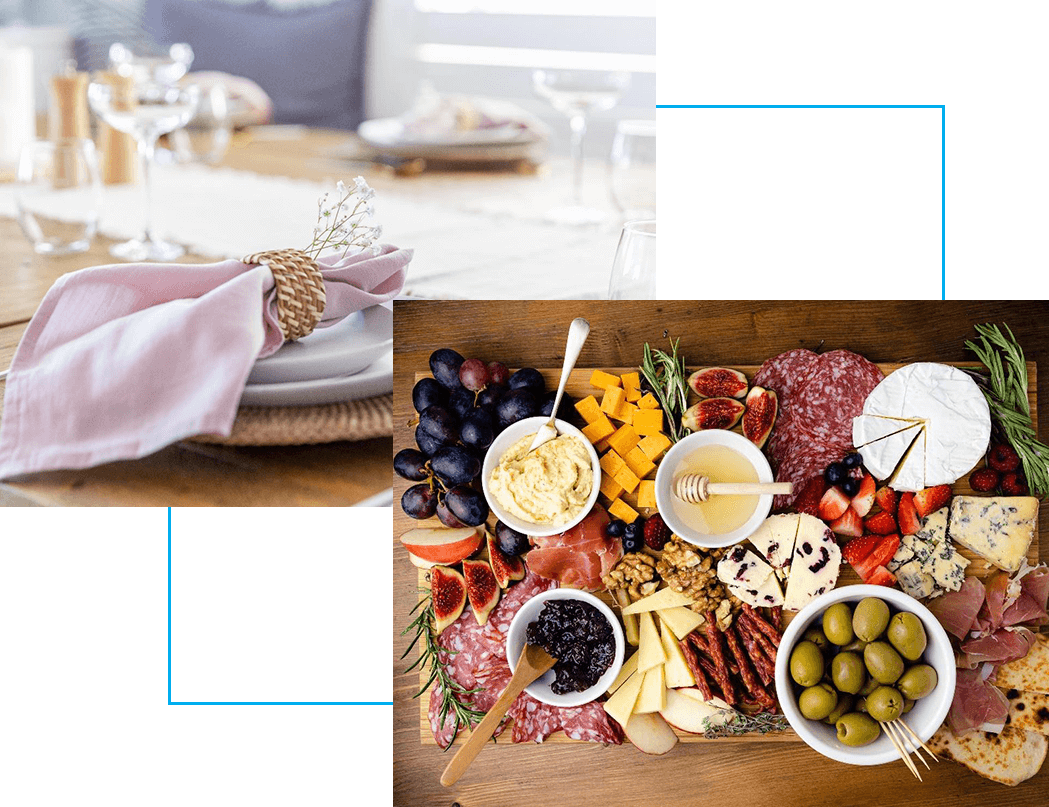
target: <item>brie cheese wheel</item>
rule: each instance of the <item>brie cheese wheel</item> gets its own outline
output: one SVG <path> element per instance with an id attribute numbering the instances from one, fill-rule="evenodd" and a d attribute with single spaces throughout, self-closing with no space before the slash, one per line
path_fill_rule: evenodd
<path id="1" fill-rule="evenodd" d="M 796 537 L 799 527 L 799 517 L 795 514 L 784 514 L 768 517 L 748 539 L 760 555 L 764 557 L 780 579 L 784 578 L 788 572 L 793 555 Z"/>
<path id="2" fill-rule="evenodd" d="M 921 423 L 909 423 L 908 428 L 892 433 L 874 441 L 858 447 L 864 462 L 864 466 L 876 479 L 885 480 L 889 479 L 900 465 L 901 458 L 907 455 L 909 449 L 922 432 L 923 428 Z"/>
<path id="3" fill-rule="evenodd" d="M 867 396 L 861 417 L 893 419 L 881 429 L 889 429 L 895 420 L 921 420 L 922 439 L 898 455 L 890 483 L 894 489 L 914 491 L 941 484 L 951 484 L 974 468 L 986 452 L 990 437 L 991 425 L 987 401 L 973 379 L 963 371 L 947 365 L 926 362 L 907 365 L 890 374 Z M 863 438 L 874 426 L 865 418 L 858 425 L 854 419 L 854 435 Z M 863 445 L 858 447 L 869 470 L 868 457 L 878 452 Z M 881 462 L 883 471 L 891 457 L 885 456 L 871 461 Z M 875 447 L 879 440 L 868 444 Z"/>
<path id="4" fill-rule="evenodd" d="M 853 419 L 853 446 L 859 447 L 878 441 L 905 430 L 921 426 L 922 420 L 910 420 L 872 415 L 859 415 Z"/>
<path id="5" fill-rule="evenodd" d="M 833 533 L 821 520 L 806 514 L 799 514 L 799 523 L 784 603 L 784 609 L 798 611 L 818 596 L 832 589 L 837 583 L 841 561 L 841 552 Z"/>

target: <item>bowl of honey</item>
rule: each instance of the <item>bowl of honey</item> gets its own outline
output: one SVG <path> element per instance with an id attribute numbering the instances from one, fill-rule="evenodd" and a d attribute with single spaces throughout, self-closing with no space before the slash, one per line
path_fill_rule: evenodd
<path id="1" fill-rule="evenodd" d="M 708 548 L 732 546 L 750 536 L 770 513 L 773 498 L 771 494 L 713 495 L 703 502 L 691 503 L 675 494 L 675 481 L 683 475 L 698 474 L 708 478 L 713 483 L 735 482 L 752 483 L 770 483 L 774 481 L 770 465 L 760 450 L 742 435 L 730 431 L 713 429 L 693 433 L 676 443 L 661 461 L 656 475 L 655 492 L 658 511 L 674 534 L 696 545 Z"/>

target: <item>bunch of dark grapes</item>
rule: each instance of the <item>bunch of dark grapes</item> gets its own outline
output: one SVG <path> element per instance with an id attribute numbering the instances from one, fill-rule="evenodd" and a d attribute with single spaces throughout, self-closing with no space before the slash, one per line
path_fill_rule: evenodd
<path id="1" fill-rule="evenodd" d="M 420 380 L 412 390 L 413 406 L 420 415 L 414 436 L 419 449 L 403 449 L 394 458 L 394 471 L 403 478 L 421 483 L 409 488 L 401 498 L 402 510 L 413 518 L 424 519 L 436 515 L 448 527 L 478 526 L 487 520 L 489 509 L 481 491 L 472 484 L 480 474 L 485 453 L 497 435 L 508 426 L 524 418 L 552 413 L 555 391 L 547 393 L 542 375 L 536 369 L 524 368 L 511 374 L 505 364 L 465 358 L 453 349 L 440 348 L 431 355 L 429 362 L 433 377 Z M 564 420 L 572 408 L 572 402 L 564 396 L 557 416 Z"/>

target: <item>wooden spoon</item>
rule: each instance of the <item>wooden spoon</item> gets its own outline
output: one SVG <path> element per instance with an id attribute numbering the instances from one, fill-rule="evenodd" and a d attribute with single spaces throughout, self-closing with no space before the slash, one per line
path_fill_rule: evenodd
<path id="1" fill-rule="evenodd" d="M 471 733 L 468 739 L 449 763 L 443 773 L 440 781 L 443 786 L 451 786 L 460 778 L 496 730 L 512 703 L 525 688 L 553 667 L 557 660 L 539 646 L 526 644 L 522 651 L 512 678 L 497 701 Z"/>
<path id="2" fill-rule="evenodd" d="M 792 483 L 718 483 L 710 482 L 708 477 L 698 474 L 685 474 L 673 480 L 673 491 L 681 500 L 693 504 L 706 501 L 712 495 L 735 495 L 790 494 L 792 490 Z"/>

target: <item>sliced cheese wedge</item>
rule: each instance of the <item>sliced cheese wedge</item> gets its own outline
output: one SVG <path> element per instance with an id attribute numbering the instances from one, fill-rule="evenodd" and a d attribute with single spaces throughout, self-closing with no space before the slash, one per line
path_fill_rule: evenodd
<path id="1" fill-rule="evenodd" d="M 925 480 L 926 450 L 926 431 L 923 427 L 915 437 L 887 482 L 894 490 L 916 492 L 926 487 Z"/>
<path id="2" fill-rule="evenodd" d="M 666 692 L 664 672 L 664 667 L 659 665 L 645 672 L 640 692 L 634 708 L 634 714 L 644 714 L 658 712 L 666 707 Z"/>
<path id="3" fill-rule="evenodd" d="M 720 560 L 717 566 L 717 574 L 720 581 L 725 584 L 731 593 L 743 602 L 755 607 L 771 607 L 783 604 L 783 595 L 773 569 L 763 560 L 740 544 L 736 546 Z"/>
<path id="4" fill-rule="evenodd" d="M 853 419 L 853 445 L 858 448 L 890 436 L 898 432 L 911 428 L 924 422 L 920 419 L 909 419 L 886 417 L 878 415 L 867 415 L 861 414 Z"/>
<path id="5" fill-rule="evenodd" d="M 639 653 L 635 652 L 623 665 L 619 673 L 616 678 L 608 688 L 607 692 L 610 696 L 623 685 L 629 677 L 635 673 L 637 669 L 639 657 Z"/>
<path id="6" fill-rule="evenodd" d="M 678 640 L 682 640 L 704 622 L 704 617 L 685 607 L 662 609 L 657 612 L 663 624 L 669 627 Z"/>
<path id="7" fill-rule="evenodd" d="M 902 459 L 906 456 L 924 428 L 923 424 L 913 422 L 907 428 L 860 446 L 858 450 L 862 457 L 866 468 L 877 480 L 889 480 L 900 465 Z"/>
<path id="8" fill-rule="evenodd" d="M 794 554 L 783 607 L 787 610 L 798 611 L 818 596 L 832 589 L 837 582 L 841 561 L 841 553 L 833 533 L 820 519 L 801 513 Z"/>
<path id="9" fill-rule="evenodd" d="M 643 674 L 635 673 L 628 678 L 604 704 L 605 711 L 621 725 L 625 726 L 627 721 L 633 712 L 641 690 L 644 678 Z"/>
<path id="10" fill-rule="evenodd" d="M 640 599 L 622 610 L 623 615 L 635 614 L 680 606 L 686 606 L 692 604 L 692 598 L 671 588 L 664 588 Z"/>
<path id="11" fill-rule="evenodd" d="M 665 684 L 668 688 L 691 687 L 695 686 L 695 680 L 686 662 L 682 651 L 672 630 L 660 619 L 660 634 L 667 661 L 664 665 Z"/>
<path id="12" fill-rule="evenodd" d="M 786 578 L 793 554 L 796 536 L 799 528 L 799 517 L 794 514 L 784 514 L 768 517 L 748 539 L 760 555 L 764 557 L 780 579 Z"/>
<path id="13" fill-rule="evenodd" d="M 645 672 L 654 667 L 662 665 L 666 661 L 666 657 L 658 631 L 655 624 L 652 612 L 644 611 L 639 617 L 639 628 L 640 638 L 638 654 L 638 671 Z"/>

